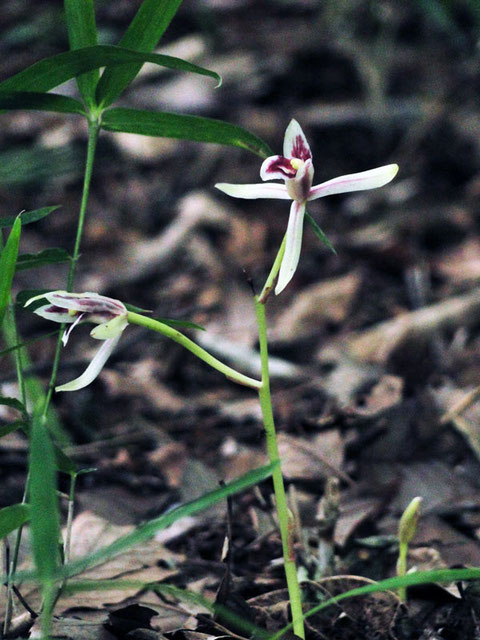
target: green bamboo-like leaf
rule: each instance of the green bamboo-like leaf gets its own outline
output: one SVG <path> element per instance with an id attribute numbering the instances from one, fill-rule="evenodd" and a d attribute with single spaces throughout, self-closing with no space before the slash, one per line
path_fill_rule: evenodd
<path id="1" fill-rule="evenodd" d="M 27 212 L 23 212 L 17 216 L 12 216 L 0 218 L 0 228 L 8 227 L 13 225 L 18 216 L 19 217 L 23 226 L 30 223 L 35 222 L 45 217 L 60 207 L 60 205 L 55 205 L 57 206 L 45 207 Z"/>
<path id="2" fill-rule="evenodd" d="M 183 328 L 200 330 L 204 331 L 205 328 L 197 324 L 190 321 L 176 319 L 162 318 L 156 318 L 156 320 L 165 324 L 172 327 L 179 327 Z M 125 303 L 126 309 L 135 313 L 146 314 L 151 314 L 152 311 L 143 309 L 129 303 Z"/>
<path id="3" fill-rule="evenodd" d="M 305 215 L 306 219 L 312 227 L 315 234 L 320 241 L 329 249 L 335 254 L 337 254 L 336 250 L 323 231 L 316 222 L 306 210 Z"/>
<path id="4" fill-rule="evenodd" d="M 1 326 L 9 303 L 12 283 L 15 271 L 15 267 L 17 259 L 21 230 L 21 222 L 18 217 L 13 226 L 7 241 L 0 255 L 0 326 Z"/>
<path id="5" fill-rule="evenodd" d="M 119 43 L 123 47 L 143 52 L 151 52 L 157 44 L 173 18 L 180 5 L 182 0 L 144 0 Z M 103 107 L 110 106 L 136 76 L 142 64 L 134 64 L 120 68 L 107 68 L 100 79 L 97 90 L 97 103 Z"/>
<path id="6" fill-rule="evenodd" d="M 6 425 L 1 426 L 0 429 L 0 438 L 5 436 L 19 429 L 24 429 L 25 425 L 24 421 L 18 420 L 13 422 Z"/>
<path id="7" fill-rule="evenodd" d="M 14 351 L 30 345 L 36 342 L 41 341 L 56 335 L 60 332 L 60 329 L 44 334 L 21 343 L 18 343 L 1 351 L 0 352 L 0 358 Z"/>
<path id="8" fill-rule="evenodd" d="M 270 464 L 252 471 L 231 482 L 192 501 L 178 507 L 159 517 L 149 521 L 139 527 L 134 531 L 116 540 L 111 544 L 91 554 L 64 566 L 59 573 L 64 577 L 68 577 L 79 574 L 89 567 L 104 561 L 152 537 L 158 531 L 166 528 L 181 518 L 204 510 L 228 496 L 246 489 L 262 481 L 270 476 L 276 464 Z"/>
<path id="9" fill-rule="evenodd" d="M 10 407 L 22 413 L 26 413 L 26 409 L 24 404 L 19 400 L 15 398 L 9 397 L 5 397 L 1 396 L 0 399 L 0 405 L 2 405 Z"/>
<path id="10" fill-rule="evenodd" d="M 0 539 L 4 537 L 13 531 L 25 524 L 29 520 L 30 514 L 30 508 L 28 504 L 20 503 L 0 509 Z"/>
<path id="11" fill-rule="evenodd" d="M 58 546 L 60 533 L 59 513 L 58 508 L 56 474 L 54 449 L 41 412 L 42 406 L 39 402 L 34 411 L 30 437 L 29 482 L 29 490 L 31 510 L 31 521 L 30 526 L 32 549 L 36 569 L 40 580 L 44 586 L 52 585 L 59 566 L 59 550 Z"/>
<path id="12" fill-rule="evenodd" d="M 67 262 L 71 260 L 71 257 L 66 250 L 59 248 L 52 248 L 50 249 L 46 249 L 36 254 L 23 254 L 18 256 L 16 268 L 17 270 L 23 270 L 51 264 L 55 264 Z"/>
<path id="13" fill-rule="evenodd" d="M 93 0 L 64 0 L 65 16 L 67 27 L 70 47 L 71 51 L 86 47 L 98 45 L 98 39 Z M 88 73 L 78 76 L 76 80 L 80 92 L 88 108 L 95 107 L 95 93 L 99 77 L 99 70 L 96 69 Z"/>
<path id="14" fill-rule="evenodd" d="M 138 580 L 120 579 L 115 580 L 110 579 L 106 580 L 77 580 L 68 582 L 62 591 L 63 594 L 71 594 L 88 591 L 99 591 L 117 589 L 122 590 L 149 591 L 182 601 L 190 602 L 203 607 L 214 614 L 217 620 L 222 623 L 226 622 L 231 630 L 235 624 L 236 629 L 241 630 L 243 637 L 254 638 L 258 640 L 270 640 L 271 634 L 265 630 L 256 626 L 247 619 L 225 606 L 212 602 L 200 594 L 167 584 L 155 583 Z"/>
<path id="15" fill-rule="evenodd" d="M 197 324 L 190 321 L 165 318 L 160 317 L 155 319 L 160 322 L 174 328 L 180 328 L 193 329 L 198 330 L 205 331 L 205 328 Z"/>
<path id="16" fill-rule="evenodd" d="M 37 110 L 64 113 L 73 113 L 85 115 L 85 110 L 81 102 L 73 98 L 57 94 L 44 93 L 27 91 L 18 91 L 16 92 L 0 92 L 0 110 Z"/>
<path id="17" fill-rule="evenodd" d="M 256 136 L 239 126 L 218 120 L 196 116 L 161 112 L 146 111 L 126 108 L 112 108 L 105 111 L 101 125 L 103 129 L 110 131 L 133 133 L 141 135 L 184 139 L 202 142 L 216 143 L 244 148 L 262 157 L 272 156 L 272 151 L 266 143 Z"/>
<path id="18" fill-rule="evenodd" d="M 15 304 L 17 307 L 24 308 L 27 301 L 31 299 L 32 297 L 36 297 L 49 292 L 53 290 L 50 289 L 26 289 L 28 290 L 23 290 L 18 293 L 15 300 Z M 31 303 L 26 310 L 31 312 L 42 305 L 46 304 L 46 300 L 39 299 Z"/>
<path id="19" fill-rule="evenodd" d="M 177 70 L 196 73 L 202 75 L 208 76 L 220 81 L 220 76 L 214 72 L 199 66 L 174 57 L 160 54 L 147 53 L 109 45 L 97 45 L 63 53 L 41 60 L 15 75 L 0 83 L 0 92 L 4 93 L 21 92 L 46 92 L 75 77 L 89 71 L 110 65 L 128 65 L 133 63 L 137 65 L 149 62 L 165 67 Z"/>
<path id="20" fill-rule="evenodd" d="M 60 447 L 53 442 L 53 447 L 56 467 L 58 471 L 62 472 L 69 475 L 77 474 L 77 465 L 72 461 L 70 457 L 66 455 Z"/>

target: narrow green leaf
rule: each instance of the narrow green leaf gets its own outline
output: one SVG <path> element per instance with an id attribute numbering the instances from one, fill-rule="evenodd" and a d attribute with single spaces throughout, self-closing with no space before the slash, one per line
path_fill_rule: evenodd
<path id="1" fill-rule="evenodd" d="M 0 397 L 0 405 L 8 406 L 9 407 L 13 408 L 22 413 L 26 413 L 26 409 L 24 404 L 22 402 L 15 398 L 9 397 Z"/>
<path id="2" fill-rule="evenodd" d="M 30 508 L 28 504 L 20 503 L 0 509 L 0 539 L 22 526 L 29 520 L 30 514 Z"/>
<path id="3" fill-rule="evenodd" d="M 120 46 L 143 52 L 151 52 L 157 44 L 173 18 L 180 5 L 182 0 L 144 0 L 119 43 Z M 136 76 L 142 65 L 136 64 L 119 68 L 106 68 L 97 87 L 97 96 L 98 104 L 104 107 L 110 106 Z"/>
<path id="4" fill-rule="evenodd" d="M 176 319 L 162 318 L 155 318 L 160 322 L 169 326 L 173 327 L 177 327 L 200 330 L 205 331 L 204 327 L 201 326 L 190 321 Z M 135 313 L 146 314 L 151 314 L 153 311 L 143 309 L 131 304 L 125 303 L 126 309 Z"/>
<path id="5" fill-rule="evenodd" d="M 31 145 L 17 146 L 13 149 L 0 150 L 0 187 L 4 189 L 30 186 L 37 187 L 58 177 L 68 175 L 72 177 L 82 176 L 82 155 L 80 150 L 70 144 L 54 147 L 45 147 L 38 144 Z"/>
<path id="6" fill-rule="evenodd" d="M 51 289 L 26 289 L 28 290 L 23 290 L 18 293 L 15 300 L 15 305 L 18 307 L 24 308 L 27 301 L 32 298 L 52 291 Z M 31 303 L 26 310 L 29 311 L 33 311 L 37 308 L 45 304 L 46 304 L 46 300 L 39 299 Z"/>
<path id="7" fill-rule="evenodd" d="M 13 225 L 7 241 L 0 255 L 0 326 L 1 326 L 9 303 L 12 284 L 18 252 L 21 230 L 21 222 L 18 217 Z"/>
<path id="8" fill-rule="evenodd" d="M 45 207 L 27 212 L 23 212 L 17 216 L 12 216 L 0 218 L 0 228 L 8 227 L 13 225 L 19 216 L 23 227 L 27 224 L 35 222 L 45 217 L 60 207 L 60 205 L 55 206 Z"/>
<path id="9" fill-rule="evenodd" d="M 307 211 L 305 213 L 305 217 L 312 227 L 315 234 L 323 244 L 335 254 L 337 253 L 334 247 L 325 234 L 319 226 Z"/>
<path id="10" fill-rule="evenodd" d="M 52 585 L 59 565 L 59 544 L 60 529 L 58 505 L 54 449 L 45 422 L 42 418 L 41 409 L 42 405 L 40 403 L 35 407 L 30 437 L 29 484 L 31 511 L 31 522 L 30 527 L 33 557 L 40 581 L 45 585 Z"/>
<path id="11" fill-rule="evenodd" d="M 16 268 L 17 270 L 24 270 L 50 264 L 54 264 L 67 262 L 71 260 L 71 257 L 66 250 L 58 248 L 52 248 L 50 249 L 46 249 L 36 254 L 23 254 L 18 256 Z"/>
<path id="12" fill-rule="evenodd" d="M 92 70 L 109 65 L 128 65 L 132 63 L 141 64 L 149 62 L 165 67 L 177 70 L 191 72 L 211 77 L 220 82 L 220 76 L 215 72 L 177 58 L 161 54 L 147 53 L 109 45 L 97 45 L 63 53 L 41 60 L 15 75 L 0 83 L 0 92 L 4 93 L 21 92 L 46 92 L 75 77 Z"/>
<path id="13" fill-rule="evenodd" d="M 196 116 L 161 112 L 146 111 L 126 108 L 113 108 L 105 111 L 101 125 L 103 129 L 110 131 L 133 133 L 141 135 L 184 139 L 235 146 L 246 149 L 262 157 L 267 157 L 273 153 L 268 145 L 256 136 L 239 126 L 218 120 Z"/>
<path id="14" fill-rule="evenodd" d="M 468 568 L 466 569 L 441 569 L 425 571 L 419 571 L 415 573 L 411 573 L 404 576 L 394 577 L 349 590 L 322 602 L 305 613 L 303 617 L 307 618 L 343 600 L 368 594 L 386 591 L 395 591 L 400 588 L 410 586 L 440 583 L 457 582 L 467 580 L 480 580 L 480 568 Z M 274 634 L 270 636 L 271 640 L 278 640 L 291 630 L 293 624 L 291 623 L 278 631 Z"/>
<path id="15" fill-rule="evenodd" d="M 25 425 L 24 421 L 19 420 L 0 427 L 0 438 L 5 436 L 19 429 L 24 429 Z"/>
<path id="16" fill-rule="evenodd" d="M 181 320 L 165 318 L 156 318 L 156 320 L 171 327 L 178 328 L 176 327 L 205 331 L 205 328 L 197 324 L 190 321 Z"/>
<path id="17" fill-rule="evenodd" d="M 97 591 L 117 589 L 122 590 L 149 591 L 182 601 L 190 602 L 203 607 L 214 614 L 217 620 L 230 628 L 234 625 L 237 629 L 242 631 L 242 636 L 246 638 L 254 638 L 258 640 L 270 640 L 271 633 L 255 625 L 247 619 L 225 606 L 217 603 L 212 602 L 200 594 L 167 584 L 147 582 L 139 580 L 119 579 L 108 579 L 104 580 L 97 580 L 69 581 L 62 591 L 65 595 L 89 591 Z"/>
<path id="18" fill-rule="evenodd" d="M 28 91 L 4 92 L 0 92 L 0 110 L 37 110 L 64 113 L 75 113 L 85 115 L 85 110 L 81 102 L 73 98 L 57 94 Z"/>
<path id="19" fill-rule="evenodd" d="M 56 466 L 57 470 L 66 474 L 71 475 L 77 473 L 77 466 L 62 450 L 59 446 L 53 443 L 53 447 L 55 459 Z"/>
<path id="20" fill-rule="evenodd" d="M 38 341 L 41 341 L 56 335 L 60 332 L 60 329 L 44 334 L 21 343 L 18 343 L 1 351 L 0 352 L 0 358 L 14 351 L 30 345 Z"/>
<path id="21" fill-rule="evenodd" d="M 97 45 L 98 40 L 93 0 L 64 0 L 65 16 L 67 27 L 70 46 L 71 51 L 86 47 Z M 87 106 L 91 108 L 95 106 L 95 93 L 99 77 L 99 71 L 97 69 L 77 77 L 77 84 L 80 92 Z"/>
<path id="22" fill-rule="evenodd" d="M 252 471 L 231 482 L 192 501 L 178 507 L 159 517 L 149 521 L 139 527 L 134 531 L 116 540 L 111 544 L 91 554 L 64 566 L 61 570 L 61 576 L 67 577 L 79 574 L 89 567 L 114 556 L 152 537 L 158 531 L 166 528 L 181 518 L 197 513 L 208 508 L 228 496 L 246 489 L 262 481 L 270 476 L 276 465 L 270 464 Z"/>

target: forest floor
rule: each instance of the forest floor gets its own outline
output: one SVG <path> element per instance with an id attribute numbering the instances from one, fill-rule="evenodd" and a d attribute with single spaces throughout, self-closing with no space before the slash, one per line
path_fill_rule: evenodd
<path id="1" fill-rule="evenodd" d="M 306 226 L 299 269 L 284 293 L 267 301 L 273 402 L 284 474 L 292 507 L 298 518 L 297 558 L 311 603 L 361 584 L 395 575 L 398 518 L 413 497 L 423 497 L 421 517 L 408 559 L 410 569 L 480 565 L 480 150 L 478 17 L 471 2 L 341 2 L 241 0 L 199 2 L 185 1 L 162 42 L 165 50 L 222 73 L 223 85 L 217 90 L 209 79 L 147 69 L 122 100 L 123 105 L 216 117 L 244 126 L 281 152 L 284 130 L 292 117 L 299 121 L 310 142 L 316 169 L 315 182 L 395 162 L 401 166 L 397 178 L 383 189 L 314 201 L 309 209 L 338 252 L 330 253 Z M 100 138 L 76 290 L 95 291 L 153 311 L 154 316 L 187 319 L 206 328 L 194 336 L 203 346 L 249 375 L 258 375 L 257 333 L 250 281 L 257 291 L 263 286 L 287 226 L 288 202 L 232 200 L 214 189 L 215 182 L 258 183 L 261 160 L 245 151 L 214 145 L 104 133 Z M 251 390 L 236 386 L 173 343 L 137 327 L 129 328 L 99 379 L 82 391 L 55 395 L 54 401 L 63 425 L 62 447 L 82 467 L 97 470 L 78 478 L 72 555 L 82 555 L 117 538 L 138 524 L 267 462 L 258 398 Z M 229 567 L 221 558 L 227 528 L 226 505 L 187 519 L 115 560 L 89 571 L 88 578 L 124 577 L 185 587 L 212 599 L 222 597 L 257 624 L 273 631 L 287 623 L 285 584 L 269 481 L 233 499 Z M 0 135 L 0 201 L 2 216 L 59 203 L 61 209 L 24 230 L 22 253 L 55 246 L 71 249 L 80 197 L 86 132 L 75 117 L 16 112 L 2 115 Z M 392 593 L 345 601 L 307 623 L 309 640 L 410 640 L 479 638 L 478 599 L 461 584 L 410 589 L 406 606 Z M 188 606 L 151 593 L 113 590 L 66 596 L 57 603 L 55 635 L 70 639 L 159 638 L 196 640 L 237 634 Z M 68 49 L 58 1 L 49 1 L 32 11 L 33 3 L 8 2 L 0 6 L 2 80 L 42 57 Z M 0 440 L 0 507 L 22 501 L 28 442 L 17 432 Z M 79 374 L 94 350 L 85 328 L 75 333 L 62 355 L 58 379 L 63 383 Z M 126 1 L 97 3 L 102 39 L 116 43 L 137 5 Z M 19 273 L 16 288 L 65 288 L 64 266 Z M 33 371 L 47 382 L 54 348 L 54 339 L 32 344 Z M 51 330 L 45 320 L 19 310 L 22 337 L 29 339 Z M 2 395 L 14 395 L 15 369 L 5 357 L 0 376 Z M 325 527 L 325 487 L 338 497 L 333 527 Z M 35 610 L 39 595 L 26 589 L 21 594 Z M 332 553 L 327 567 L 320 559 Z"/>

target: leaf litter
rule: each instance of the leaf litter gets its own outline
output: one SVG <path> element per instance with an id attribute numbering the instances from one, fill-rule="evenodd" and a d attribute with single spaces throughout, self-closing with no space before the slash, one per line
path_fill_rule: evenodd
<path id="1" fill-rule="evenodd" d="M 148 77 L 135 101 L 174 104 L 185 94 L 194 113 L 216 111 L 277 145 L 289 118 L 295 115 L 323 155 L 318 178 L 328 178 L 388 156 L 401 165 L 400 181 L 380 194 L 369 193 L 313 204 L 311 213 L 337 247 L 337 257 L 329 254 L 309 231 L 305 232 L 302 262 L 284 298 L 270 301 L 273 395 L 285 458 L 284 474 L 295 491 L 299 518 L 308 540 L 297 540 L 298 564 L 312 582 L 322 538 L 316 517 L 329 477 L 339 479 L 338 516 L 333 531 L 334 575 L 307 584 L 312 599 L 395 574 L 395 534 L 401 512 L 413 495 L 424 497 L 424 511 L 409 556 L 410 567 L 478 566 L 480 536 L 478 401 L 451 413 L 480 382 L 477 210 L 480 151 L 476 126 L 475 41 L 459 13 L 471 14 L 466 2 L 452 12 L 450 26 L 445 32 L 414 4 L 388 2 L 378 16 L 349 3 L 334 11 L 309 2 L 251 3 L 241 0 L 235 3 L 206 3 L 216 22 L 216 37 L 210 41 L 182 8 L 183 27 L 172 25 L 171 44 L 185 45 L 185 31 L 190 30 L 193 60 L 224 73 L 224 90 Z M 256 181 L 256 169 L 242 152 L 158 139 L 146 149 L 144 137 L 108 135 L 99 149 L 99 177 L 92 187 L 91 212 L 83 251 L 92 258 L 80 265 L 78 286 L 131 301 L 162 316 L 185 318 L 207 327 L 220 354 L 254 370 L 258 346 L 250 320 L 238 312 L 250 295 L 248 279 L 261 284 L 281 240 L 286 221 L 277 208 L 260 201 L 241 208 L 212 192 L 216 180 Z M 74 545 L 106 544 L 109 539 L 223 479 L 239 475 L 263 458 L 264 444 L 258 413 L 247 390 L 237 389 L 172 345 L 156 339 L 147 350 L 131 335 L 95 385 L 80 396 L 56 399 L 72 441 L 69 453 L 81 464 L 99 470 L 78 480 Z M 407 609 L 391 594 L 346 602 L 309 621 L 309 638 L 428 640 L 444 632 L 455 640 L 475 636 L 478 620 L 476 596 L 461 586 L 450 594 L 439 588 L 412 589 Z M 184 606 L 151 593 L 113 590 L 67 596 L 57 604 L 54 635 L 72 638 L 147 637 L 198 640 L 227 635 Z M 90 577 L 133 577 L 190 588 L 213 600 L 226 573 L 221 554 L 226 528 L 224 504 L 216 512 L 186 520 L 167 534 L 90 571 Z M 256 611 L 256 623 L 277 628 L 286 622 L 286 602 L 269 484 L 234 499 L 230 591 Z M 62 202 L 62 210 L 24 230 L 24 251 L 34 253 L 69 240 L 80 187 L 78 168 L 55 166 L 55 179 L 47 181 L 37 165 L 34 194 L 31 175 L 13 183 L 0 175 L 0 199 L 7 211 L 38 208 L 44 201 Z M 79 126 L 54 115 L 17 114 L 0 135 L 4 149 L 26 142 L 80 148 L 85 136 Z M 1 507 L 21 498 L 27 447 L 19 433 L 4 436 L 0 449 Z M 50 354 L 44 344 L 31 347 L 38 373 L 47 375 Z M 6 40 L 3 46 L 6 74 L 23 65 Z M 62 287 L 58 266 L 42 266 L 41 279 Z M 0 373 L 1 395 L 11 395 L 13 370 Z M 413 268 L 421 271 L 424 283 L 416 293 L 407 285 Z M 36 55 L 60 46 L 38 37 Z M 82 367 L 85 344 L 80 339 L 73 369 Z M 38 595 L 21 590 L 31 606 L 38 609 Z M 21 317 L 26 338 L 32 330 L 32 319 Z M 116 20 L 126 22 L 129 8 L 122 4 Z M 99 14 L 109 21 L 107 2 Z M 159 621 L 147 615 L 160 611 Z"/>

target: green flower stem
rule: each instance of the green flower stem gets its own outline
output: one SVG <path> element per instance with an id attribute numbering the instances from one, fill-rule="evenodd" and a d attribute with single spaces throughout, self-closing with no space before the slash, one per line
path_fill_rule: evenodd
<path id="1" fill-rule="evenodd" d="M 287 504 L 282 474 L 280 464 L 277 464 L 273 471 L 272 477 L 276 502 L 276 507 L 282 543 L 285 570 L 291 610 L 294 633 L 301 638 L 305 638 L 302 607 L 301 593 L 298 581 L 293 544 L 293 525 Z M 260 297 L 255 297 L 255 307 L 258 325 L 260 349 L 262 372 L 262 384 L 259 390 L 259 397 L 266 435 L 267 452 L 271 463 L 280 463 L 272 406 L 270 389 L 267 332 L 265 305 L 261 301 Z M 281 247 L 278 255 L 283 254 Z M 267 282 L 262 293 L 266 291 Z M 275 278 L 276 272 L 271 281 Z"/>
<path id="2" fill-rule="evenodd" d="M 273 287 L 274 281 L 278 274 L 285 251 L 286 241 L 287 237 L 285 233 L 282 243 L 278 252 L 271 270 L 260 295 L 258 297 L 258 301 L 264 305 Z"/>
<path id="3" fill-rule="evenodd" d="M 68 273 L 66 291 L 72 291 L 75 277 L 76 267 L 80 254 L 80 249 L 87 207 L 96 148 L 100 127 L 99 120 L 93 120 L 89 122 L 88 131 L 88 139 L 86 160 L 84 177 L 82 195 L 77 225 L 77 229 L 73 252 Z M 62 324 L 57 343 L 52 366 L 52 370 L 49 384 L 43 409 L 43 417 L 46 417 L 56 382 L 65 325 Z"/>
<path id="4" fill-rule="evenodd" d="M 262 387 L 262 382 L 244 375 L 232 368 L 226 365 L 214 357 L 205 350 L 179 331 L 157 320 L 132 312 L 128 312 L 128 323 L 139 325 L 162 334 L 176 342 L 191 352 L 200 359 L 224 375 L 229 379 L 242 385 L 258 390 Z"/>
<path id="5" fill-rule="evenodd" d="M 408 543 L 400 542 L 399 547 L 399 553 L 397 561 L 396 570 L 397 576 L 405 576 L 407 572 L 407 563 L 408 547 Z M 401 601 L 405 603 L 407 599 L 406 594 L 406 587 L 399 587 L 398 592 L 398 596 Z"/>

